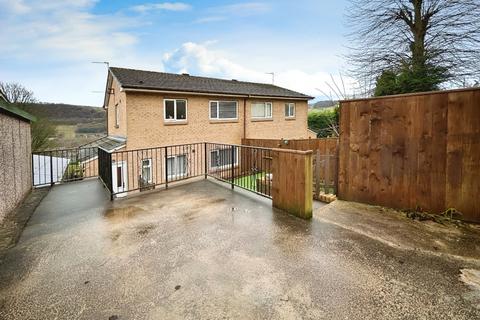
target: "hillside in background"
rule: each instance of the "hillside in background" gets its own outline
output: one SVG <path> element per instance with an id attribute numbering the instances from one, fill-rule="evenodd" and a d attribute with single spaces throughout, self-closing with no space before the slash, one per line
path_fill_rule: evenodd
<path id="1" fill-rule="evenodd" d="M 338 104 L 338 101 L 324 100 L 320 101 L 318 101 L 314 103 L 310 104 L 309 103 L 309 108 L 312 109 L 320 109 L 332 107 Z"/>
<path id="2" fill-rule="evenodd" d="M 105 111 L 99 107 L 83 106 L 58 103 L 34 103 L 32 104 L 28 104 L 21 106 L 24 110 L 38 117 L 45 118 L 52 122 L 63 124 L 93 123 L 104 122 L 105 120 Z"/>
<path id="3" fill-rule="evenodd" d="M 75 147 L 89 142 L 105 135 L 106 135 L 106 123 L 105 110 L 99 107 L 83 106 L 58 103 L 33 103 L 20 106 L 19 107 L 40 119 L 45 119 L 52 123 L 56 129 L 56 135 L 53 139 L 57 148 Z"/>

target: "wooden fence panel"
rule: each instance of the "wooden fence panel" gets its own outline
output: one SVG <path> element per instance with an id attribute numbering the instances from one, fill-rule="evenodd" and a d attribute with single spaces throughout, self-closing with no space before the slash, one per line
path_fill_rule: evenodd
<path id="1" fill-rule="evenodd" d="M 321 138 L 317 139 L 298 139 L 292 140 L 270 139 L 242 139 L 242 145 L 270 148 L 296 150 L 306 151 L 313 150 L 313 160 L 312 169 L 313 175 L 312 179 L 313 185 L 313 199 L 319 199 L 320 192 L 330 193 L 335 194 L 338 187 L 338 146 L 339 142 L 338 138 Z"/>
<path id="2" fill-rule="evenodd" d="M 447 157 L 446 206 L 456 208 L 476 221 L 480 223 L 480 202 L 478 199 L 480 192 L 480 90 L 474 90 L 466 92 L 457 92 L 449 95 L 448 106 L 448 122 Z"/>
<path id="3" fill-rule="evenodd" d="M 271 139 L 242 139 L 242 145 L 246 145 L 267 148 L 275 148 L 297 150 L 307 151 L 311 150 L 315 152 L 320 149 L 322 154 L 335 154 L 339 142 L 338 138 L 321 138 L 319 139 L 297 139 L 293 140 Z"/>
<path id="4" fill-rule="evenodd" d="M 312 217 L 312 162 L 312 151 L 278 150 L 274 150 L 272 153 L 273 158 L 272 163 L 272 173 L 273 177 L 272 184 L 272 205 L 277 208 L 284 210 L 301 218 L 308 219 Z"/>
<path id="5" fill-rule="evenodd" d="M 480 203 L 477 199 L 480 189 L 480 89 L 469 89 L 346 101 L 341 102 L 340 118 L 339 167 L 339 197 L 343 199 L 387 206 L 397 208 L 414 208 L 419 206 L 426 210 L 439 213 L 452 206 L 463 213 L 465 219 L 480 222 Z"/>

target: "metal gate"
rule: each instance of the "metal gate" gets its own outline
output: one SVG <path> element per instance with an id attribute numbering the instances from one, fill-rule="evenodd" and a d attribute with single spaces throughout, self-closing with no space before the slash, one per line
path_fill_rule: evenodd
<path id="1" fill-rule="evenodd" d="M 34 187 L 53 185 L 57 183 L 63 183 L 75 181 L 98 176 L 98 147 L 85 147 L 83 148 L 62 149 L 54 150 L 50 150 L 32 153 L 32 181 Z"/>

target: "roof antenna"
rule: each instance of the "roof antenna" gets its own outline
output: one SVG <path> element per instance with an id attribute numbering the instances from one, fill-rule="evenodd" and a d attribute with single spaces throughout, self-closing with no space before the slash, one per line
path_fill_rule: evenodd
<path id="1" fill-rule="evenodd" d="M 275 73 L 273 72 L 268 72 L 265 74 L 270 74 L 272 77 L 272 84 L 274 84 L 275 78 Z"/>
<path id="2" fill-rule="evenodd" d="M 108 67 L 106 68 L 109 68 L 109 62 L 105 61 L 93 61 L 90 63 L 97 64 L 104 64 Z"/>

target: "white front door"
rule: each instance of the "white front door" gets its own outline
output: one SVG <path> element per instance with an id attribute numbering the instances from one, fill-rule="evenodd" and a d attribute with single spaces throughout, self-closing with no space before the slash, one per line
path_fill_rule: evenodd
<path id="1" fill-rule="evenodd" d="M 127 175 L 127 165 L 126 161 L 118 161 L 120 162 L 115 162 L 112 166 L 112 181 L 113 193 L 117 194 L 116 196 L 118 197 L 122 197 L 126 195 L 127 188 L 128 184 L 127 181 L 128 176 Z"/>

